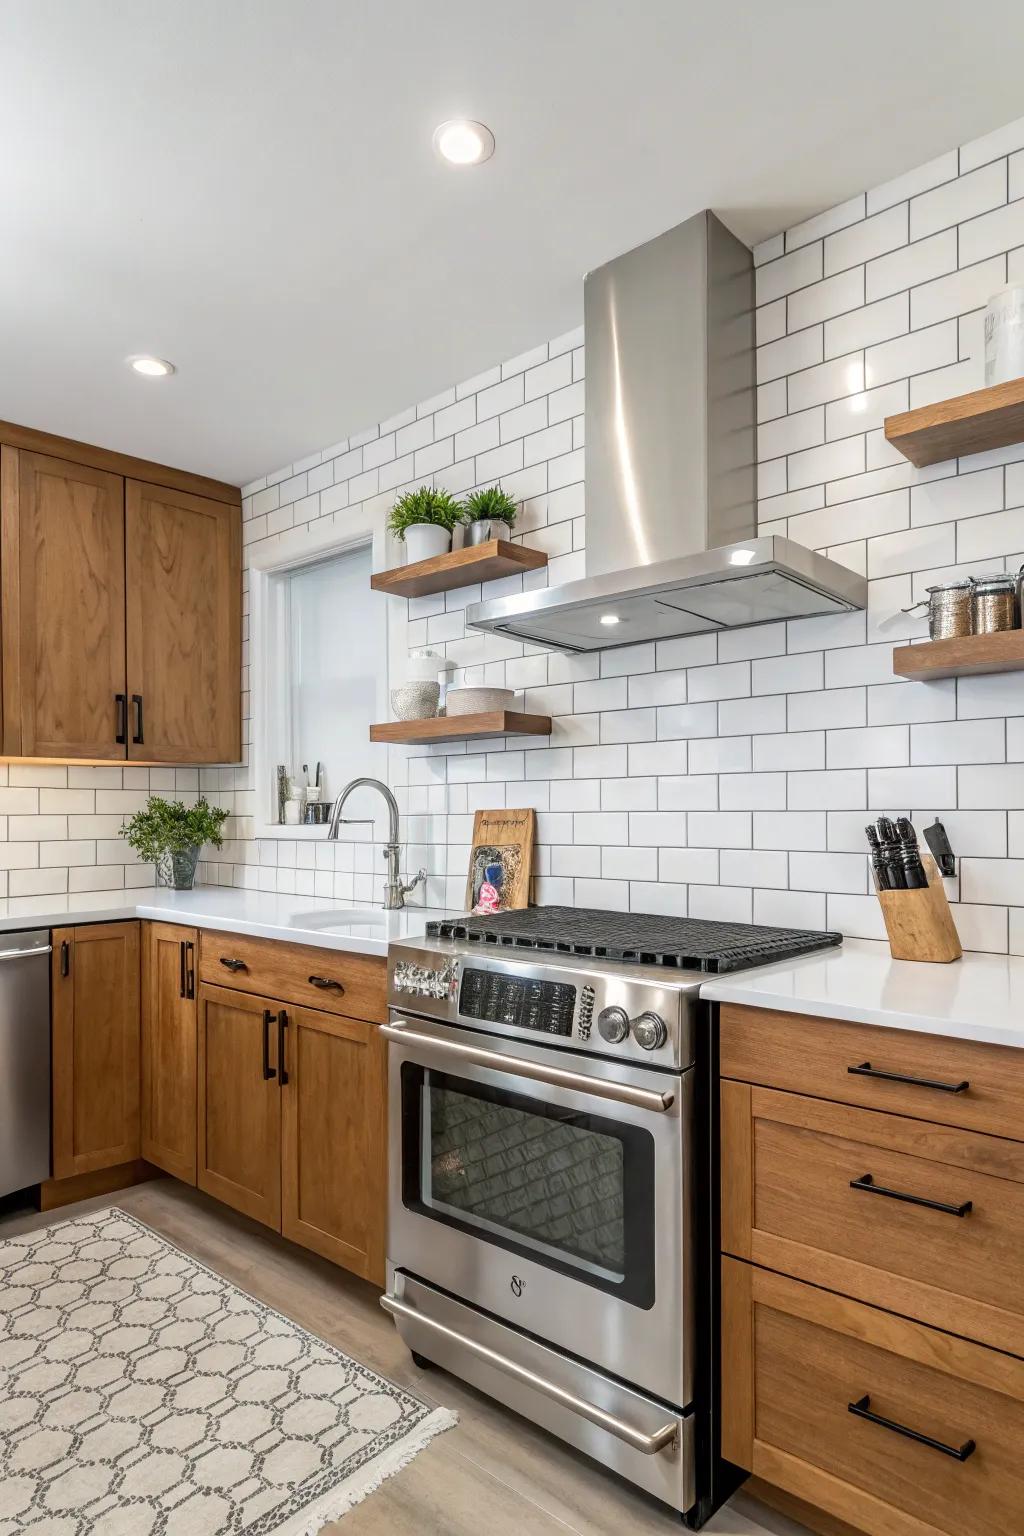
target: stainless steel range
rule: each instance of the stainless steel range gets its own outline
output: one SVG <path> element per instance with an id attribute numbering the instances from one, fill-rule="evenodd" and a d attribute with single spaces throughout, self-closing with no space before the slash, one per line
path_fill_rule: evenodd
<path id="1" fill-rule="evenodd" d="M 538 908 L 429 926 L 426 938 L 391 946 L 389 957 L 390 1174 L 387 1308 L 414 1355 L 449 1369 L 565 1439 L 683 1513 L 712 1509 L 704 1468 L 711 1439 L 707 1377 L 711 1237 L 707 1217 L 710 1175 L 706 1162 L 710 1061 L 700 985 L 708 973 L 737 969 L 838 943 L 837 935 L 557 908 Z"/>

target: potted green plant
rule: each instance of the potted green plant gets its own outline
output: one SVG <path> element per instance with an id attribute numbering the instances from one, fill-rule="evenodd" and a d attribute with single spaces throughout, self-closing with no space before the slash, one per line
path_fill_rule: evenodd
<path id="1" fill-rule="evenodd" d="M 412 563 L 447 553 L 451 549 L 452 531 L 462 518 L 462 509 L 458 501 L 444 489 L 423 486 L 405 493 L 396 500 L 388 519 L 388 530 L 397 539 L 405 543 L 408 561 Z"/>
<path id="2" fill-rule="evenodd" d="M 201 847 L 207 842 L 219 849 L 223 843 L 221 829 L 229 814 L 227 810 L 213 806 L 202 796 L 195 804 L 187 805 L 180 801 L 170 801 L 151 795 L 144 810 L 138 811 L 120 829 L 120 833 L 143 860 L 156 863 L 157 884 L 181 890 L 192 889 Z"/>
<path id="3" fill-rule="evenodd" d="M 516 522 L 518 510 L 516 502 L 503 489 L 500 483 L 472 492 L 463 503 L 463 514 L 468 525 L 466 537 L 469 545 L 477 545 L 509 532 Z"/>

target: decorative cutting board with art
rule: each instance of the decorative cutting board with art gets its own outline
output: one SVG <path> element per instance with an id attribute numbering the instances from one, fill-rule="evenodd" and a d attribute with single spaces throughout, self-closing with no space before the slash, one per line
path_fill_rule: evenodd
<path id="1" fill-rule="evenodd" d="M 529 904 L 536 816 L 533 808 L 476 811 L 467 885 L 466 906 L 468 911 L 487 913 L 526 908 Z"/>

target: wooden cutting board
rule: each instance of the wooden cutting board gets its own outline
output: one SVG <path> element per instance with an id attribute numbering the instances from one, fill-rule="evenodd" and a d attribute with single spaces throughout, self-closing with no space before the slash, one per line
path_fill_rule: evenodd
<path id="1" fill-rule="evenodd" d="M 478 810 L 475 815 L 466 897 L 466 911 L 499 911 L 521 909 L 529 905 L 536 817 L 533 809 Z"/>

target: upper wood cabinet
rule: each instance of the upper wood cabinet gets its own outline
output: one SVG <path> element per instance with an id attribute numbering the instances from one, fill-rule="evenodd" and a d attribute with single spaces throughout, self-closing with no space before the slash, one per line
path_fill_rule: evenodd
<path id="1" fill-rule="evenodd" d="M 5 705 L 5 744 L 22 756 L 124 759 L 125 643 L 123 482 L 120 476 L 32 452 L 1 448 L 3 486 L 0 549 L 3 577 L 2 634 Z"/>
<path id="2" fill-rule="evenodd" d="M 201 497 L 128 479 L 125 489 L 128 689 L 131 707 L 128 753 L 130 759 L 183 763 L 225 762 L 240 756 L 240 581 L 241 533 L 238 509 Z"/>
<path id="3" fill-rule="evenodd" d="M 140 1157 L 140 1103 L 139 923 L 134 921 L 53 930 L 52 939 L 52 1038 L 53 1174 L 56 1179 L 113 1167 Z"/>
<path id="4" fill-rule="evenodd" d="M 0 627 L 4 756 L 109 761 L 214 763 L 238 761 L 241 755 L 241 519 L 237 492 L 216 483 L 0 423 Z"/>

